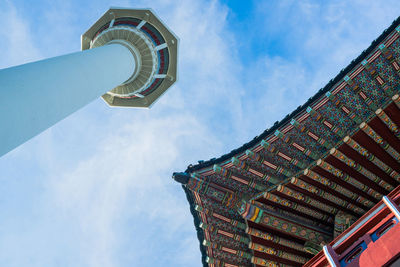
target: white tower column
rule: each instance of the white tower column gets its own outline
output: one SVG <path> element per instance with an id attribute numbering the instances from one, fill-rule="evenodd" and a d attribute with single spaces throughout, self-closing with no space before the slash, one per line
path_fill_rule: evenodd
<path id="1" fill-rule="evenodd" d="M 129 49 L 121 44 L 114 43 L 92 49 L 0 70 L 0 157 L 84 106 L 110 90 L 124 83 L 133 75 L 136 65 L 135 58 Z"/>
<path id="2" fill-rule="evenodd" d="M 149 9 L 111 8 L 81 36 L 81 47 L 83 51 L 40 61 L 0 70 L 0 157 L 53 125 L 97 98 L 101 96 L 108 105 L 118 107 L 136 107 L 149 108 L 176 81 L 177 71 L 177 49 L 178 41 L 176 37 Z"/>

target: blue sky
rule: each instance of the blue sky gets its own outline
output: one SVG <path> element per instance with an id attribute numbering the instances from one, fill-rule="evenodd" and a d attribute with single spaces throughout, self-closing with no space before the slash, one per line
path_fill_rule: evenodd
<path id="1" fill-rule="evenodd" d="M 180 186 L 171 179 L 172 172 L 185 170 L 188 164 L 219 156 L 247 142 L 300 105 L 322 87 L 363 50 L 400 14 L 400 4 L 397 0 L 375 1 L 240 1 L 172 0 L 106 1 L 17 0 L 0 2 L 2 25 L 0 29 L 0 69 L 16 65 L 80 50 L 80 35 L 111 6 L 135 7 L 140 8 L 151 7 L 180 38 L 179 65 L 179 81 L 150 110 L 109 108 L 100 98 L 0 159 L 0 266 L 201 266 L 199 246 L 188 204 Z"/>

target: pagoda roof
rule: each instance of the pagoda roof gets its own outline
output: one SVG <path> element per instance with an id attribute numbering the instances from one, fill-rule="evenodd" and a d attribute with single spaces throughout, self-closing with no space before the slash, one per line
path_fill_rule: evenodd
<path id="1" fill-rule="evenodd" d="M 344 222 L 355 221 L 400 183 L 400 119 L 398 115 L 400 108 L 400 16 L 364 51 L 323 88 L 301 106 L 248 143 L 218 158 L 191 165 L 182 173 L 174 173 L 173 178 L 183 184 L 198 235 L 204 266 L 222 266 L 226 264 L 233 266 L 302 265 L 319 250 L 319 245 L 330 242 L 335 236 L 344 230 Z"/>
<path id="2" fill-rule="evenodd" d="M 378 45 L 387 38 L 389 34 L 393 32 L 400 23 L 400 17 L 399 17 L 393 21 L 390 27 L 383 31 L 381 35 L 372 42 L 369 47 L 362 52 L 356 59 L 352 60 L 348 66 L 343 69 L 321 89 L 314 95 L 307 100 L 304 104 L 299 106 L 293 111 L 281 120 L 274 123 L 272 127 L 266 129 L 262 133 L 240 147 L 232 151 L 217 158 L 213 158 L 206 161 L 201 161 L 196 165 L 189 164 L 185 172 L 193 172 L 225 161 L 238 154 L 242 153 L 246 150 L 254 146 L 262 140 L 273 134 L 278 129 L 289 123 L 293 118 L 298 117 L 298 115 L 305 112 L 308 106 L 315 102 L 329 91 L 338 83 L 343 80 L 347 73 L 348 73 L 358 65 L 372 52 L 377 49 Z"/>

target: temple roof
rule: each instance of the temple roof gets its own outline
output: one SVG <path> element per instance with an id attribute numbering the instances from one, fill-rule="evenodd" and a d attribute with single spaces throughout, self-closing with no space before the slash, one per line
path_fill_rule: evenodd
<path id="1" fill-rule="evenodd" d="M 303 105 L 243 146 L 219 158 L 191 165 L 182 173 L 174 173 L 173 178 L 182 184 L 188 199 L 198 234 L 204 265 L 221 266 L 225 264 L 232 266 L 302 265 L 318 251 L 321 245 L 329 242 L 344 229 L 345 225 L 360 217 L 400 183 L 400 133 L 399 98 L 400 80 L 400 17 L 358 57 L 354 60 L 323 88 Z"/>
<path id="2" fill-rule="evenodd" d="M 348 66 L 343 69 L 332 79 L 322 88 L 314 95 L 307 100 L 304 104 L 296 108 L 294 111 L 287 115 L 281 120 L 274 123 L 272 127 L 268 128 L 262 133 L 254 138 L 249 142 L 244 144 L 240 148 L 235 149 L 228 153 L 217 158 L 213 158 L 209 160 L 205 161 L 200 161 L 200 163 L 194 165 L 190 164 L 187 168 L 185 172 L 191 172 L 207 167 L 217 164 L 226 160 L 237 154 L 241 153 L 248 149 L 252 147 L 268 136 L 273 134 L 276 130 L 282 127 L 290 122 L 292 118 L 297 117 L 298 114 L 305 112 L 307 107 L 309 106 L 317 100 L 327 92 L 331 90 L 337 83 L 343 80 L 347 73 L 348 73 L 363 61 L 372 51 L 376 49 L 379 44 L 385 39 L 386 39 L 388 35 L 394 31 L 396 27 L 400 24 L 400 17 L 392 22 L 391 26 L 384 30 L 382 34 L 370 44 L 370 46 L 359 55 L 356 59 L 352 60 Z"/>

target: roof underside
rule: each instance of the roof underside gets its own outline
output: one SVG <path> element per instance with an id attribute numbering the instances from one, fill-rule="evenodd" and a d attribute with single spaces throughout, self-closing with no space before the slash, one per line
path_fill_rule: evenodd
<path id="1" fill-rule="evenodd" d="M 399 101 L 391 98 L 400 92 L 400 46 L 399 31 L 400 17 L 363 52 L 363 53 L 303 105 L 243 146 L 217 159 L 213 159 L 196 165 L 189 165 L 184 174 L 191 177 L 183 187 L 189 201 L 199 238 L 203 265 L 208 267 L 207 258 L 210 266 L 221 266 L 225 263 L 241 266 L 275 264 L 300 266 L 312 256 L 301 249 L 310 243 L 317 244 L 330 241 L 345 228 L 344 223 L 360 217 L 400 183 L 400 130 Z"/>
<path id="2" fill-rule="evenodd" d="M 337 76 L 332 79 L 314 95 L 307 100 L 307 102 L 297 108 L 291 113 L 287 115 L 280 121 L 275 122 L 272 127 L 268 128 L 258 136 L 254 137 L 251 141 L 236 149 L 218 158 L 214 158 L 194 165 L 190 164 L 187 168 L 185 172 L 193 172 L 222 162 L 229 159 L 233 156 L 242 153 L 247 149 L 253 147 L 261 141 L 269 136 L 273 135 L 276 130 L 281 128 L 290 122 L 292 118 L 298 117 L 298 115 L 304 113 L 307 107 L 316 102 L 320 98 L 322 97 L 339 83 L 343 81 L 343 78 L 357 66 L 375 50 L 376 50 L 379 44 L 388 37 L 389 34 L 393 32 L 400 23 L 400 17 L 398 17 L 379 37 L 372 42 L 370 46 L 359 55 L 356 59 L 352 60 L 348 66 L 339 72 Z"/>

